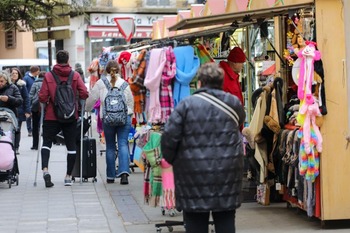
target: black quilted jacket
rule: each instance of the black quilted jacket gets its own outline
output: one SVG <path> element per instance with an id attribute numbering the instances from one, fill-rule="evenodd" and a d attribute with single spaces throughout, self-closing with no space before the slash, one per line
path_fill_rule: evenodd
<path id="1" fill-rule="evenodd" d="M 175 181 L 176 207 L 181 210 L 189 212 L 226 211 L 238 208 L 241 204 L 241 199 L 240 195 L 242 186 L 243 168 L 243 148 L 239 126 L 226 113 L 202 99 L 195 96 L 190 96 L 180 102 L 171 115 L 165 127 L 161 140 L 161 148 L 163 156 L 173 166 Z M 245 113 L 240 101 L 238 98 L 221 90 L 203 88 L 194 93 L 198 93 L 203 91 L 215 96 L 223 101 L 234 109 L 238 115 L 240 126 L 244 121 L 245 117 Z"/>

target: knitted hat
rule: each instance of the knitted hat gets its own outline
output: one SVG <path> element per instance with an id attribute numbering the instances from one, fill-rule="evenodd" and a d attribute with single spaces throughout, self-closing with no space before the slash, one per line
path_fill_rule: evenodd
<path id="1" fill-rule="evenodd" d="M 246 57 L 243 51 L 238 47 L 234 47 L 230 52 L 227 58 L 227 60 L 232 62 L 239 63 L 244 63 L 246 61 Z"/>

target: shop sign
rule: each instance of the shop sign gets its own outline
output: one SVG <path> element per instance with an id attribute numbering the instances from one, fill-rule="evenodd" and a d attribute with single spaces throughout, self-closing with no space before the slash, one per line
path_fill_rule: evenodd
<path id="1" fill-rule="evenodd" d="M 88 30 L 88 34 L 89 38 L 124 38 L 122 34 L 118 30 L 105 28 L 104 29 L 91 27 Z M 133 38 L 150 38 L 152 37 L 152 33 L 151 29 L 148 31 L 137 31 L 134 33 Z"/>
<path id="2" fill-rule="evenodd" d="M 90 25 L 97 26 L 115 26 L 116 24 L 113 19 L 116 18 L 134 18 L 136 27 L 137 26 L 149 26 L 151 27 L 156 20 L 163 17 L 163 15 L 153 14 L 142 15 L 140 14 L 90 14 Z"/>

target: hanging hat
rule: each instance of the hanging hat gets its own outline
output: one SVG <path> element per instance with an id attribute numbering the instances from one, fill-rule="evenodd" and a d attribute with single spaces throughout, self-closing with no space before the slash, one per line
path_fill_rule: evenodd
<path id="1" fill-rule="evenodd" d="M 127 51 L 122 51 L 124 52 L 121 52 L 118 58 L 118 62 L 119 64 L 126 65 L 129 61 L 131 57 L 131 53 Z"/>
<path id="2" fill-rule="evenodd" d="M 234 47 L 230 52 L 227 58 L 228 61 L 236 63 L 244 63 L 246 61 L 246 57 L 244 53 L 241 48 L 237 47 Z"/>

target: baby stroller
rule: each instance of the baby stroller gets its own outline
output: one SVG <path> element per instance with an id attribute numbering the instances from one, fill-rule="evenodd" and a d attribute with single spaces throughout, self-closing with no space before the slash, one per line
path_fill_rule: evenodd
<path id="1" fill-rule="evenodd" d="M 18 185 L 19 181 L 18 175 L 19 175 L 18 163 L 14 147 L 15 145 L 15 134 L 18 129 L 18 124 L 17 119 L 13 111 L 7 108 L 0 107 L 0 148 L 1 146 L 0 155 L 0 182 L 3 182 L 7 181 L 10 189 L 12 184 Z"/>

